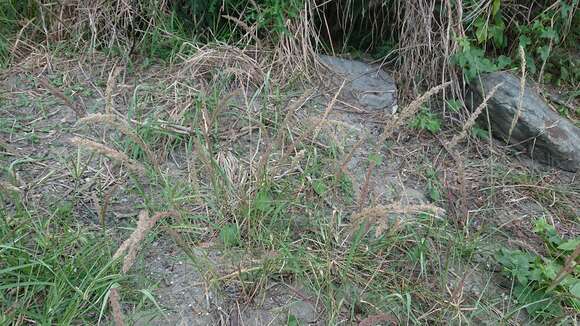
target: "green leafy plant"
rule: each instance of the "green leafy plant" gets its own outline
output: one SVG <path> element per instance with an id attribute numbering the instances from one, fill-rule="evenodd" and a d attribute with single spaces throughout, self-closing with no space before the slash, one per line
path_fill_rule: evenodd
<path id="1" fill-rule="evenodd" d="M 426 130 L 433 134 L 438 133 L 441 129 L 441 120 L 438 115 L 432 112 L 427 108 L 423 108 L 411 122 L 410 126 L 415 129 Z"/>
<path id="2" fill-rule="evenodd" d="M 488 130 L 485 129 L 477 126 L 474 126 L 471 130 L 472 135 L 477 138 L 484 140 L 487 140 L 489 137 Z"/>
<path id="3" fill-rule="evenodd" d="M 501 56 L 494 60 L 493 61 L 486 56 L 484 50 L 473 45 L 471 41 L 466 38 L 460 38 L 458 42 L 460 46 L 460 50 L 453 57 L 453 62 L 463 70 L 465 77 L 469 80 L 475 79 L 479 74 L 497 71 L 507 66 L 511 63 L 511 59 L 505 56 Z"/>
<path id="4" fill-rule="evenodd" d="M 535 222 L 534 232 L 542 238 L 548 250 L 549 257 L 543 257 L 537 254 L 528 253 L 520 250 L 500 249 L 497 255 L 497 260 L 502 267 L 503 273 L 515 281 L 513 291 L 516 301 L 522 305 L 530 315 L 541 320 L 545 320 L 562 316 L 565 309 L 573 309 L 580 313 L 580 266 L 576 266 L 564 277 L 560 281 L 558 279 L 565 264 L 565 257 L 571 254 L 580 243 L 580 238 L 566 240 L 562 239 L 553 226 L 543 218 Z"/>
<path id="5" fill-rule="evenodd" d="M 475 33 L 478 44 L 484 44 L 489 41 L 492 41 L 495 46 L 499 48 L 503 48 L 507 46 L 507 38 L 505 32 L 506 27 L 504 22 L 500 15 L 496 15 L 492 23 L 481 16 L 475 21 Z"/>
<path id="6" fill-rule="evenodd" d="M 430 199 L 435 202 L 439 201 L 443 198 L 441 192 L 442 186 L 438 178 L 437 172 L 432 168 L 430 168 L 425 172 L 425 176 L 427 177 L 427 193 Z"/>

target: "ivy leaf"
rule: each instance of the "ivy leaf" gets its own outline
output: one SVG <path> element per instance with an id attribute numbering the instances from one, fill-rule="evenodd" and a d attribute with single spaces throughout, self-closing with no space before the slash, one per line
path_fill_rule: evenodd
<path id="1" fill-rule="evenodd" d="M 549 261 L 546 265 L 542 266 L 542 272 L 544 276 L 551 280 L 554 280 L 559 272 L 561 268 L 561 266 L 555 262 L 553 261 Z"/>
<path id="2" fill-rule="evenodd" d="M 515 276 L 519 283 L 523 285 L 527 285 L 530 273 L 530 262 L 528 257 L 523 254 L 514 256 L 512 261 L 513 265 L 513 269 L 511 271 L 512 275 Z"/>
<path id="3" fill-rule="evenodd" d="M 475 34 L 477 39 L 478 43 L 481 44 L 486 42 L 488 38 L 488 24 L 486 20 L 482 17 L 478 17 L 474 24 L 476 28 Z"/>
<path id="4" fill-rule="evenodd" d="M 505 34 L 505 24 L 501 18 L 497 17 L 496 16 L 496 20 L 495 24 L 490 26 L 489 29 L 489 33 L 494 42 L 497 47 L 504 48 L 507 44 L 507 42 Z"/>

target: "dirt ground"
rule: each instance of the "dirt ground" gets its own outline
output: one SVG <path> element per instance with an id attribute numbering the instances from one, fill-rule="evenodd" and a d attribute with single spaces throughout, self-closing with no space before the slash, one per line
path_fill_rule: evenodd
<path id="1" fill-rule="evenodd" d="M 329 318 L 340 324 L 353 324 L 354 305 L 343 305 L 340 311 L 330 311 L 305 281 L 283 273 L 271 277 L 256 277 L 249 289 L 240 278 L 242 272 L 250 274 L 266 256 L 278 253 L 246 248 L 225 248 L 215 223 L 207 220 L 208 212 L 223 202 L 206 202 L 203 197 L 180 191 L 181 185 L 197 178 L 203 195 L 211 192 L 208 176 L 188 151 L 188 140 L 178 143 L 171 139 L 186 139 L 191 127 L 187 110 L 192 110 L 196 97 L 182 92 L 198 86 L 177 78 L 170 69 L 154 66 L 123 69 L 112 94 L 105 94 L 112 65 L 106 61 L 58 60 L 48 63 L 38 58 L 3 74 L 0 84 L 0 163 L 7 171 L 0 180 L 17 185 L 24 201 L 36 210 L 48 212 L 51 204 L 65 201 L 71 203 L 81 226 L 92 229 L 107 229 L 120 244 L 127 237 L 141 209 L 177 209 L 189 212 L 188 221 L 175 224 L 166 219 L 143 241 L 141 253 L 131 271 L 136 285 L 151 288 L 155 303 L 142 310 L 127 302 L 124 307 L 127 318 L 135 325 L 326 325 Z M 332 171 L 343 162 L 350 176 L 352 191 L 350 201 L 330 191 L 320 191 L 319 213 L 346 217 L 340 226 L 347 230 L 359 207 L 358 197 L 369 196 L 365 206 L 412 205 L 434 205 L 446 212 L 439 219 L 448 219 L 460 229 L 469 226 L 469 233 L 479 233 L 492 252 L 500 245 L 521 247 L 541 253 L 544 249 L 533 232 L 533 219 L 544 215 L 564 237 L 580 236 L 577 217 L 580 209 L 579 184 L 575 175 L 533 163 L 494 141 L 469 139 L 460 145 L 464 175 L 463 181 L 458 175 L 458 164 L 441 144 L 453 134 L 432 135 L 403 126 L 394 132 L 388 146 L 381 147 L 382 158 L 368 178 L 368 161 L 385 126 L 392 117 L 362 109 L 355 103 L 345 103 L 338 100 L 312 140 L 312 151 L 334 149 L 337 153 L 334 167 L 324 160 L 319 163 L 321 171 Z M 137 189 L 135 177 L 117 163 L 71 143 L 72 137 L 84 137 L 120 148 L 137 160 L 145 160 L 142 153 L 135 153 L 115 129 L 79 124 L 74 110 L 39 82 L 39 78 L 46 78 L 90 114 L 107 112 L 107 96 L 112 96 L 113 112 L 133 118 L 132 126 L 141 127 L 157 156 L 162 177 L 174 181 L 175 189 L 159 189 L 153 178 L 143 182 L 143 189 Z M 275 141 L 251 121 L 260 114 L 252 110 L 273 105 L 258 98 L 233 96 L 217 118 L 224 127 L 216 132 L 224 162 L 237 162 L 224 172 L 234 187 L 242 186 L 259 160 L 256 148 Z M 462 297 L 469 301 L 482 300 L 482 296 L 507 299 L 509 284 L 498 272 L 500 267 L 488 256 L 475 254 L 475 264 L 450 266 L 449 288 L 463 284 Z M 321 87 L 312 94 L 314 99 L 296 110 L 298 131 L 308 127 L 307 121 L 323 116 L 336 91 Z M 307 161 L 297 149 L 285 162 L 273 167 L 274 181 L 302 173 Z M 494 306 L 472 320 L 493 324 L 510 300 L 494 301 Z M 97 209 L 105 196 L 111 196 L 103 226 Z M 462 211 L 461 196 L 465 196 L 469 220 L 452 221 Z M 278 100 L 291 103 L 305 91 L 298 88 Z M 404 221 L 418 218 L 410 214 L 393 213 L 391 217 Z M 298 219 L 294 222 L 306 229 L 313 228 L 306 214 L 305 221 Z M 232 192 L 226 201 L 232 203 L 240 200 Z M 231 111 L 246 116 L 246 120 L 230 116 Z M 226 95 L 217 93 L 214 100 L 220 102 Z M 564 195 L 549 189 L 565 188 Z M 526 323 L 526 315 L 521 313 L 519 322 Z M 376 319 L 388 323 L 389 319 L 376 315 Z M 547 194 L 538 194 L 537 189 L 547 190 Z M 521 179 L 532 174 L 534 179 Z M 427 171 L 436 171 L 435 178 Z"/>

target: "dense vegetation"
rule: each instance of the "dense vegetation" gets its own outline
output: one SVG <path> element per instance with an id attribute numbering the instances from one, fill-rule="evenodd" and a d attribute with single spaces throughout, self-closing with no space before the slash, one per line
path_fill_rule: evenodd
<path id="1" fill-rule="evenodd" d="M 389 321 L 392 315 L 401 324 L 489 323 L 575 323 L 580 309 L 580 275 L 577 207 L 580 191 L 576 178 L 564 184 L 560 172 L 528 170 L 500 154 L 512 149 L 495 147 L 484 124 L 471 124 L 461 156 L 440 145 L 468 124 L 470 113 L 462 101 L 466 85 L 488 71 L 513 70 L 561 94 L 553 108 L 577 123 L 580 111 L 574 104 L 580 94 L 580 27 L 579 0 L 414 0 L 153 0 L 131 1 L 103 0 L 48 1 L 44 0 L 0 0 L 0 77 L 24 76 L 0 92 L 0 324 L 91 324 L 118 320 L 119 290 L 127 320 L 141 312 L 162 315 L 152 283 L 139 276 L 145 267 L 129 268 L 146 260 L 130 247 L 165 240 L 179 248 L 202 275 L 208 288 L 224 289 L 229 281 L 240 287 L 238 302 L 251 303 L 269 282 L 298 282 L 323 305 L 321 314 L 327 323 Z M 352 177 L 343 171 L 352 144 L 316 141 L 323 123 L 305 126 L 291 115 L 312 99 L 301 88 L 317 81 L 317 53 L 341 55 L 381 63 L 395 74 L 400 104 L 413 112 L 398 125 L 401 139 L 417 138 L 414 149 L 389 158 L 417 164 L 407 168 L 425 193 L 430 204 L 411 209 L 373 203 L 364 196 L 355 199 Z M 523 240 L 503 229 L 521 220 L 490 223 L 501 212 L 529 199 L 538 214 L 521 213 L 530 219 Z M 367 158 L 366 182 L 397 148 L 395 138 L 385 134 L 383 141 Z M 194 249 L 209 243 L 240 265 L 227 275 Z M 124 214 L 111 213 L 114 200 L 141 211 L 118 223 Z M 416 100 L 420 94 L 450 80 L 450 89 L 422 102 Z M 250 151 L 235 142 L 256 129 L 261 135 Z M 467 280 L 476 275 L 482 279 L 476 296 L 463 295 Z M 60 104 L 73 108 L 77 122 L 68 124 L 59 110 L 48 112 Z M 126 239 L 133 256 L 130 264 L 120 258 L 119 243 Z M 242 92 L 247 111 L 224 110 Z M 395 212 L 415 216 L 404 222 L 379 218 Z M 45 143 L 56 133 L 66 134 L 61 143 Z M 242 134 L 229 135 L 231 125 L 241 125 Z M 78 65 L 95 72 L 69 73 Z M 297 325 L 296 317 L 289 313 L 287 325 Z M 71 138 L 80 134 L 100 141 Z M 438 161 L 447 151 L 449 164 Z M 49 95 L 38 97 L 40 85 Z M 258 164 L 245 164 L 251 155 Z M 468 178 L 474 187 L 464 190 Z"/>

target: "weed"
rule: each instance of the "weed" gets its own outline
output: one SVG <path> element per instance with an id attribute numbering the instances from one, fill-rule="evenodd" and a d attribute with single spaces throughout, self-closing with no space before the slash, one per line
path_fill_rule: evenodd
<path id="1" fill-rule="evenodd" d="M 438 178 L 438 174 L 437 173 L 434 169 L 430 168 L 428 168 L 425 173 L 425 175 L 427 179 L 427 188 L 426 190 L 429 197 L 432 201 L 437 202 L 441 200 L 442 198 L 442 186 Z"/>
<path id="2" fill-rule="evenodd" d="M 431 112 L 428 108 L 423 107 L 421 110 L 410 123 L 410 126 L 415 129 L 422 130 L 426 130 L 433 134 L 438 133 L 441 129 L 441 124 L 442 124 L 441 120 L 436 113 Z"/>
<path id="3" fill-rule="evenodd" d="M 83 323 L 94 324 L 103 317 L 102 307 L 108 291 L 114 284 L 126 284 L 125 279 L 118 274 L 116 262 L 111 259 L 113 244 L 108 235 L 88 231 L 79 225 L 75 225 L 71 203 L 67 203 L 56 208 L 51 216 L 34 216 L 27 209 L 11 212 L 0 210 L 0 295 L 1 323 L 6 324 L 23 321 L 45 324 L 60 324 Z"/>
<path id="4" fill-rule="evenodd" d="M 497 259 L 503 269 L 504 273 L 515 280 L 515 284 L 513 288 L 513 296 L 519 306 L 525 309 L 535 319 L 543 321 L 561 317 L 565 314 L 564 310 L 566 306 L 578 312 L 580 311 L 580 269 L 574 267 L 571 273 L 562 280 L 554 290 L 548 290 L 558 276 L 564 265 L 564 257 L 571 254 L 580 243 L 580 238 L 564 240 L 559 236 L 553 226 L 547 223 L 545 219 L 538 219 L 535 224 L 534 230 L 544 241 L 549 253 L 548 257 L 543 257 L 537 254 L 528 253 L 520 250 L 500 249 L 497 255 Z"/>

